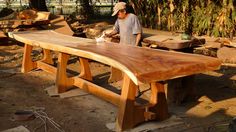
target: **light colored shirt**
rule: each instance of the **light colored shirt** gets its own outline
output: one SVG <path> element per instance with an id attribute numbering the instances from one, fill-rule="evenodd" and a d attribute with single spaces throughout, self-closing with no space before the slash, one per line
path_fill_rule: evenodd
<path id="1" fill-rule="evenodd" d="M 135 45 L 136 43 L 136 37 L 138 33 L 142 33 L 142 28 L 140 23 L 136 15 L 135 15 L 131 13 L 129 13 L 127 17 L 124 19 L 117 19 L 116 23 L 115 24 L 115 31 L 117 31 L 120 35 L 120 44 Z"/>

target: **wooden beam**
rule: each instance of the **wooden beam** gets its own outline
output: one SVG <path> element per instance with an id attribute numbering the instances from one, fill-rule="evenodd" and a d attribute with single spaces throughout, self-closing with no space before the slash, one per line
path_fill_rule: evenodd
<path id="1" fill-rule="evenodd" d="M 26 73 L 36 68 L 37 66 L 37 64 L 36 63 L 32 61 L 31 53 L 33 48 L 33 46 L 26 44 L 25 43 L 24 49 L 24 53 L 23 58 L 21 71 L 22 73 Z"/>
<path id="2" fill-rule="evenodd" d="M 40 70 L 41 69 L 45 71 L 53 74 L 56 75 L 57 71 L 57 68 L 53 66 L 41 61 L 37 61 L 36 64 L 37 62 L 37 66 Z"/>
<path id="3" fill-rule="evenodd" d="M 119 106 L 120 100 L 120 95 L 117 94 L 102 87 L 92 83 L 84 79 L 76 77 L 73 77 L 74 83 L 73 85 L 79 87 L 79 88 L 84 90 L 97 96 L 117 106 Z"/>

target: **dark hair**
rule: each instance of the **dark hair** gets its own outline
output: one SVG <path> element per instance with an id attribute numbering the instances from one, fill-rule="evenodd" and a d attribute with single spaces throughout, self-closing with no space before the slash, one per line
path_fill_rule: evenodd
<path id="1" fill-rule="evenodd" d="M 123 12 L 125 12 L 126 11 L 127 13 L 126 9 L 122 9 L 118 11 Z"/>

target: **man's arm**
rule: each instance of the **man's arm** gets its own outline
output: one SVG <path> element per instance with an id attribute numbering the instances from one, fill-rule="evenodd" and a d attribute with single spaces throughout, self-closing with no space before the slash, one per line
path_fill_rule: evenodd
<path id="1" fill-rule="evenodd" d="M 119 24 L 118 19 L 115 23 L 113 31 L 107 34 L 106 32 L 105 35 L 105 36 L 110 37 L 111 37 L 119 33 Z"/>
<path id="2" fill-rule="evenodd" d="M 115 35 L 119 33 L 115 30 L 113 30 L 113 31 L 107 34 L 106 32 L 105 35 L 105 36 L 110 37 L 114 36 Z"/>
<path id="3" fill-rule="evenodd" d="M 136 37 L 136 42 L 135 46 L 139 46 L 139 43 L 141 39 L 141 33 L 138 33 Z"/>

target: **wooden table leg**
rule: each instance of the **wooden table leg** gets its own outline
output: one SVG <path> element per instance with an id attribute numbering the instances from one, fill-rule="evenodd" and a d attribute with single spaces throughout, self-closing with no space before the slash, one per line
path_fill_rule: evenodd
<path id="1" fill-rule="evenodd" d="M 67 63 L 70 55 L 63 53 L 59 53 L 58 60 L 57 68 L 56 81 L 57 91 L 55 92 L 59 93 L 66 92 L 68 89 L 69 88 L 72 86 L 73 86 L 74 80 L 67 77 L 66 68 L 67 70 Z"/>
<path id="2" fill-rule="evenodd" d="M 110 83 L 122 80 L 123 78 L 123 72 L 120 70 L 116 68 L 112 67 L 111 68 L 111 74 L 108 80 L 109 84 Z"/>
<path id="3" fill-rule="evenodd" d="M 92 81 L 92 77 L 91 72 L 89 67 L 89 63 L 88 59 L 82 58 L 81 57 L 79 58 L 81 69 L 79 77 L 85 79 L 89 81 Z"/>
<path id="4" fill-rule="evenodd" d="M 183 100 L 184 101 L 194 101 L 196 98 L 196 94 L 195 79 L 195 75 L 190 75 L 192 76 L 187 76 L 183 78 L 182 83 L 183 90 L 187 91 L 186 92 L 186 95 Z"/>
<path id="5" fill-rule="evenodd" d="M 194 75 L 190 75 L 192 76 L 188 76 L 174 79 L 168 81 L 168 85 L 167 96 L 168 104 L 173 104 L 180 105 L 182 102 L 194 100 L 196 96 L 195 81 L 195 76 Z"/>
<path id="6" fill-rule="evenodd" d="M 37 64 L 36 63 L 32 61 L 31 53 L 33 48 L 33 46 L 26 44 L 25 44 L 24 48 L 24 52 L 22 64 L 21 72 L 24 73 L 28 72 L 36 68 L 37 66 Z"/>
<path id="7" fill-rule="evenodd" d="M 50 50 L 46 49 L 43 49 L 43 56 L 44 54 L 42 61 L 43 62 L 47 63 L 48 64 L 54 64 L 51 54 Z"/>
<path id="8" fill-rule="evenodd" d="M 154 114 L 155 112 L 156 118 L 156 119 L 161 120 L 167 119 L 169 117 L 168 108 L 165 92 L 165 88 L 164 90 L 165 84 L 160 82 L 155 82 L 157 83 L 151 83 L 151 94 L 150 101 L 149 101 L 151 105 L 155 105 L 151 107 L 149 107 L 149 111 L 153 112 Z"/>
<path id="9" fill-rule="evenodd" d="M 135 111 L 135 97 L 137 89 L 138 86 L 134 84 L 132 80 L 126 75 L 124 75 L 124 77 L 122 89 L 120 100 L 119 107 L 116 124 L 116 128 L 119 132 L 120 131 L 131 128 L 135 125 L 134 117 Z M 143 116 L 142 114 L 141 116 Z"/>

